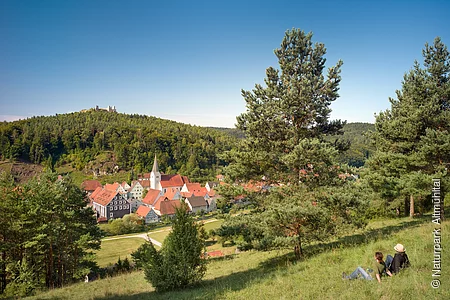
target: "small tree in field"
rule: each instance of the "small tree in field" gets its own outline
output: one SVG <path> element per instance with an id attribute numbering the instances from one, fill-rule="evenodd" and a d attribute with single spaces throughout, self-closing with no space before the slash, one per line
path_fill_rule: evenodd
<path id="1" fill-rule="evenodd" d="M 187 287 L 200 281 L 204 275 L 206 270 L 206 262 L 202 257 L 205 241 L 201 238 L 199 230 L 200 226 L 196 224 L 193 218 L 188 213 L 186 204 L 182 203 L 181 207 L 176 209 L 176 217 L 173 222 L 172 226 L 172 230 L 167 237 L 160 251 L 156 250 L 151 242 L 143 244 L 132 256 L 137 265 L 144 268 L 145 278 L 155 287 L 156 291 L 164 291 Z"/>

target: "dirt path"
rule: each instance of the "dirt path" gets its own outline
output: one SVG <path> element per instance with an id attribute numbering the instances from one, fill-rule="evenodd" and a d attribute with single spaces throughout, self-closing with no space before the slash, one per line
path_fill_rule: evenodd
<path id="1" fill-rule="evenodd" d="M 167 229 L 163 229 L 146 233 L 139 234 L 127 236 L 115 237 L 107 238 L 103 239 L 103 241 L 107 241 L 120 239 L 129 238 L 142 238 L 148 241 L 150 240 L 153 244 L 158 246 L 161 247 L 162 245 L 162 243 L 156 240 L 149 237 L 148 234 L 169 231 L 172 229 L 170 228 L 165 228 Z M 212 219 L 204 222 L 204 224 L 214 222 L 218 220 L 216 219 Z"/>
<path id="2" fill-rule="evenodd" d="M 145 232 L 144 234 L 140 234 L 128 236 L 117 237 L 107 238 L 103 239 L 103 241 L 117 240 L 119 239 L 132 238 L 142 238 L 148 241 L 149 240 L 155 245 L 156 245 L 160 247 L 163 245 L 160 242 L 153 239 L 149 237 L 148 236 Z"/>

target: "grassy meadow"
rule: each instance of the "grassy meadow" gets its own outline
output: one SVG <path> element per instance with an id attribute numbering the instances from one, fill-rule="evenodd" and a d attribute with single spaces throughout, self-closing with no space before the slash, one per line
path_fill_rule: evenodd
<path id="1" fill-rule="evenodd" d="M 133 233 L 117 236 L 112 236 L 103 241 L 100 250 L 96 252 L 97 262 L 100 267 L 104 267 L 110 264 L 116 263 L 119 257 L 123 260 L 126 257 L 131 258 L 130 254 L 138 248 L 142 244 L 146 241 L 140 237 L 130 237 L 142 234 L 143 233 Z M 170 231 L 170 226 L 165 227 L 160 227 L 148 232 L 148 236 L 162 243 Z M 204 226 L 206 230 L 215 229 L 219 227 L 223 222 L 223 220 L 214 220 L 205 224 Z M 207 248 L 208 251 L 218 250 L 222 250 L 220 243 L 207 243 L 210 244 Z M 228 247 L 224 253 L 230 253 L 234 251 L 234 248 Z M 100 224 L 104 226 L 108 224 Z M 160 247 L 154 246 L 158 249 Z"/>
<path id="2" fill-rule="evenodd" d="M 104 267 L 110 264 L 116 263 L 119 257 L 123 260 L 127 257 L 131 262 L 131 258 L 130 254 L 138 248 L 142 244 L 146 241 L 142 238 L 138 237 L 133 237 L 131 238 L 126 238 L 111 240 L 102 241 L 102 245 L 100 250 L 96 252 L 97 262 L 100 267 Z"/>
<path id="3" fill-rule="evenodd" d="M 262 252 L 250 251 L 210 260 L 205 278 L 198 286 L 183 290 L 157 294 L 145 280 L 142 271 L 85 283 L 78 283 L 65 288 L 42 293 L 30 299 L 156 299 L 290 299 L 353 299 L 357 298 L 368 299 L 450 299 L 450 252 L 446 251 L 450 243 L 445 238 L 450 230 L 449 220 L 440 226 L 444 234 L 443 247 L 441 285 L 440 289 L 433 289 L 430 284 L 432 279 L 433 241 L 432 233 L 435 226 L 429 216 L 413 219 L 405 218 L 373 222 L 364 230 L 331 242 L 312 245 L 305 247 L 305 259 L 294 262 L 291 250 L 282 250 Z M 385 255 L 394 253 L 393 246 L 398 243 L 404 244 L 412 266 L 393 278 L 383 278 L 381 285 L 375 281 L 355 280 L 341 280 L 342 272 L 350 273 L 358 266 L 371 267 L 374 251 L 382 251 Z"/>

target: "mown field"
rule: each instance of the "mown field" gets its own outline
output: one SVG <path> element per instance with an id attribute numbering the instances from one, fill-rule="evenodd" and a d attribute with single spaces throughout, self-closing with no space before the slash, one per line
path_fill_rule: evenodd
<path id="1" fill-rule="evenodd" d="M 122 260 L 127 257 L 131 261 L 131 253 L 135 251 L 139 246 L 146 241 L 141 237 L 133 237 L 144 233 L 133 233 L 129 234 L 118 236 L 111 236 L 102 241 L 101 249 L 96 252 L 96 256 L 97 262 L 100 267 L 104 267 L 116 263 L 119 258 Z M 162 243 L 170 231 L 170 226 L 166 227 L 161 227 L 148 232 L 148 235 L 153 239 Z M 204 226 L 206 230 L 215 229 L 219 227 L 223 222 L 223 220 L 215 220 L 207 223 Z M 208 247 L 208 251 L 223 249 L 217 242 Z M 228 253 L 232 251 L 224 251 Z M 157 250 L 160 247 L 156 246 Z"/>
<path id="2" fill-rule="evenodd" d="M 100 267 L 105 267 L 109 265 L 117 262 L 119 257 L 122 260 L 128 258 L 131 262 L 131 253 L 135 251 L 139 246 L 145 242 L 144 238 L 136 237 L 131 238 L 126 238 L 111 240 L 102 241 L 102 247 L 96 254 L 97 262 Z"/>
<path id="3" fill-rule="evenodd" d="M 223 258 L 210 260 L 207 273 L 202 283 L 197 286 L 183 290 L 157 294 L 145 280 L 142 271 L 86 283 L 75 284 L 68 287 L 39 294 L 31 299 L 203 299 L 371 299 L 450 299 L 450 252 L 445 250 L 449 248 L 448 233 L 450 229 L 449 220 L 441 225 L 444 236 L 443 242 L 441 288 L 435 289 L 431 288 L 433 251 L 434 244 L 432 234 L 435 224 L 431 223 L 431 216 L 415 219 L 406 218 L 373 222 L 364 230 L 328 243 L 312 245 L 305 248 L 305 259 L 294 262 L 291 250 L 282 250 L 262 252 L 249 251 Z M 384 278 L 380 285 L 376 281 L 354 280 L 341 280 L 342 272 L 352 272 L 357 266 L 372 267 L 372 259 L 375 251 L 381 251 L 385 254 L 393 254 L 393 246 L 398 243 L 404 244 L 412 264 L 411 268 L 392 278 Z"/>

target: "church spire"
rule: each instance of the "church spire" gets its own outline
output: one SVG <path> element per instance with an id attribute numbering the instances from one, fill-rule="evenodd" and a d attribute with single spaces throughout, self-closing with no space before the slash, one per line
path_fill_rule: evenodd
<path id="1" fill-rule="evenodd" d="M 159 167 L 157 162 L 156 153 L 155 155 L 154 162 L 152 170 L 153 173 L 158 173 L 159 171 Z"/>
<path id="2" fill-rule="evenodd" d="M 153 189 L 157 189 L 162 190 L 160 182 L 161 180 L 161 175 L 159 171 L 159 168 L 156 157 L 156 153 L 155 155 L 153 167 L 153 168 L 150 174 L 150 188 Z"/>

